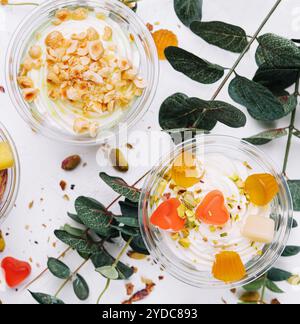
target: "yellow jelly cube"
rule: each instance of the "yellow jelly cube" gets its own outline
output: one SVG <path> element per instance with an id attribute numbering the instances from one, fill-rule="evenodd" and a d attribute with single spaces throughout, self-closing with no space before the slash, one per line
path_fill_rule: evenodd
<path id="1" fill-rule="evenodd" d="M 13 167 L 14 163 L 14 159 L 13 154 L 9 145 L 9 144 L 4 142 L 0 142 L 0 170 L 4 170 Z"/>
<path id="2" fill-rule="evenodd" d="M 252 215 L 248 217 L 242 230 L 242 235 L 252 241 L 260 243 L 264 243 L 268 244 L 272 242 L 274 237 L 275 227 L 275 223 L 272 219 L 257 215 Z"/>

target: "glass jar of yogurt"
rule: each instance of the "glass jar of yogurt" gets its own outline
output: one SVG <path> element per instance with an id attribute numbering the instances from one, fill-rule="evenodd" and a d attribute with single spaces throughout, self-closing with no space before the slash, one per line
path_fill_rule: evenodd
<path id="1" fill-rule="evenodd" d="M 63 142 L 84 145 L 95 145 L 120 134 L 120 125 L 126 130 L 136 124 L 148 109 L 155 95 L 158 81 L 159 68 L 156 48 L 150 32 L 134 12 L 117 0 L 77 1 L 56 1 L 47 1 L 35 9 L 21 24 L 16 31 L 9 47 L 6 65 L 6 77 L 9 95 L 19 113 L 31 127 L 42 134 Z"/>
<path id="2" fill-rule="evenodd" d="M 257 148 L 243 141 L 232 137 L 211 135 L 203 135 L 178 146 L 152 170 L 143 187 L 139 210 L 140 224 L 144 240 L 153 257 L 173 276 L 190 285 L 203 288 L 235 288 L 248 284 L 268 271 L 281 255 L 285 247 L 291 230 L 293 213 L 291 197 L 286 180 L 276 169 L 271 159 Z"/>
<path id="3" fill-rule="evenodd" d="M 1 158 L 0 167 L 1 167 L 0 172 L 0 226 L 10 211 L 13 207 L 15 203 L 19 189 L 20 169 L 19 163 L 19 159 L 15 145 L 12 139 L 7 131 L 4 126 L 0 122 L 0 154 Z"/>

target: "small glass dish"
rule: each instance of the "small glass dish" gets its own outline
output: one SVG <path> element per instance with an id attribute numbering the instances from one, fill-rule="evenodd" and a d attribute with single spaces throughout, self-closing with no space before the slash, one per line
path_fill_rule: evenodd
<path id="1" fill-rule="evenodd" d="M 8 174 L 2 201 L 0 201 L 0 226 L 6 218 L 8 214 L 14 206 L 17 196 L 19 188 L 20 174 L 20 170 L 19 159 L 17 151 L 14 143 L 12 139 L 7 131 L 4 126 L 0 122 L 0 142 L 5 142 L 9 144 L 13 154 L 14 160 L 14 167 L 8 170 Z"/>
<path id="2" fill-rule="evenodd" d="M 159 72 L 159 65 L 156 47 L 151 34 L 145 25 L 133 11 L 117 0 L 90 0 L 85 1 L 79 0 L 53 0 L 43 3 L 31 12 L 29 16 L 24 19 L 16 31 L 13 37 L 8 50 L 6 61 L 6 79 L 9 95 L 17 111 L 30 127 L 39 133 L 48 137 L 65 143 L 83 145 L 96 145 L 109 139 L 113 139 L 118 136 L 121 132 L 131 128 L 140 120 L 150 107 L 157 89 Z M 30 46 L 35 44 L 35 39 L 44 28 L 50 26 L 58 9 L 66 8 L 75 9 L 80 7 L 84 7 L 93 13 L 102 13 L 112 21 L 116 25 L 129 37 L 135 49 L 135 57 L 139 58 L 136 67 L 141 77 L 145 80 L 147 85 L 141 97 L 138 97 L 127 110 L 117 115 L 116 119 L 111 122 L 109 117 L 107 122 L 100 126 L 100 131 L 98 136 L 94 138 L 85 134 L 75 134 L 70 127 L 68 129 L 64 127 L 63 120 L 59 119 L 59 123 L 54 120 L 55 114 L 49 107 L 50 104 L 43 98 L 37 103 L 28 104 L 23 98 L 22 93 L 18 85 L 17 81 L 20 65 Z M 78 20 L 78 24 L 82 23 Z"/>
<path id="3" fill-rule="evenodd" d="M 169 154 L 159 161 L 158 165 L 154 168 L 148 176 L 143 187 L 139 208 L 139 219 L 143 238 L 151 254 L 158 263 L 168 272 L 176 278 L 185 283 L 196 287 L 208 289 L 217 288 L 235 288 L 243 286 L 255 280 L 265 274 L 274 264 L 281 255 L 286 245 L 291 230 L 293 218 L 293 211 L 291 195 L 286 180 L 276 169 L 271 159 L 263 152 L 252 145 L 241 140 L 233 137 L 214 135 L 201 135 L 178 146 Z M 272 243 L 264 246 L 262 255 L 257 256 L 245 264 L 247 275 L 245 278 L 237 282 L 227 283 L 216 280 L 213 276 L 211 271 L 198 270 L 193 262 L 188 262 L 175 253 L 170 246 L 164 239 L 163 231 L 153 226 L 150 222 L 150 218 L 153 212 L 152 201 L 151 197 L 153 197 L 163 177 L 173 164 L 175 159 L 183 152 L 201 152 L 203 159 L 210 154 L 216 154 L 221 155 L 230 159 L 236 159 L 240 161 L 247 161 L 256 172 L 261 173 L 268 173 L 273 175 L 277 180 L 279 187 L 279 192 L 271 204 L 271 215 L 275 222 L 275 235 Z"/>

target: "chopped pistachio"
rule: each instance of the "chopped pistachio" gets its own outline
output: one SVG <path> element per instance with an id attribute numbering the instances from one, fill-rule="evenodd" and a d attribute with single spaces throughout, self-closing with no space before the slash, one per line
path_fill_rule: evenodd
<path id="1" fill-rule="evenodd" d="M 300 285 L 300 276 L 298 275 L 294 275 L 288 279 L 287 282 L 291 285 L 296 286 Z"/>
<path id="2" fill-rule="evenodd" d="M 178 233 L 173 233 L 171 234 L 171 238 L 175 241 L 179 239 L 180 237 L 179 233 L 177 232 Z"/>
<path id="3" fill-rule="evenodd" d="M 222 237 L 223 238 L 228 236 L 228 233 L 223 233 L 219 235 Z"/>
<path id="4" fill-rule="evenodd" d="M 186 228 L 182 230 L 181 233 L 183 237 L 184 238 L 188 238 L 190 234 L 190 231 Z"/>
<path id="5" fill-rule="evenodd" d="M 216 233 L 216 227 L 212 225 L 209 227 L 210 232 L 214 233 L 215 231 Z"/>
<path id="6" fill-rule="evenodd" d="M 184 219 L 186 218 L 185 214 L 186 210 L 186 208 L 182 203 L 177 209 L 178 214 L 180 218 Z"/>
<path id="7" fill-rule="evenodd" d="M 180 238 L 182 239 L 178 239 L 180 240 L 178 241 L 180 245 L 184 248 L 186 248 L 186 249 L 190 247 L 191 243 L 189 239 L 187 238 Z"/>
<path id="8" fill-rule="evenodd" d="M 162 179 L 159 183 L 157 187 L 156 193 L 158 196 L 162 196 L 166 189 L 168 184 L 166 180 Z"/>

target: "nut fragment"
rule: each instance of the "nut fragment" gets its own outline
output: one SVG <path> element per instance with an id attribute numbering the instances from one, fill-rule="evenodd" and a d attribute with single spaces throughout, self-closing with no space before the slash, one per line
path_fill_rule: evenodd
<path id="1" fill-rule="evenodd" d="M 100 36 L 96 29 L 92 27 L 90 27 L 89 29 L 88 27 L 87 33 L 87 37 L 88 41 L 94 41 L 99 40 Z"/>
<path id="2" fill-rule="evenodd" d="M 28 103 L 32 103 L 37 97 L 39 93 L 39 90 L 37 89 L 31 88 L 27 88 L 23 90 L 23 96 L 26 102 L 27 101 Z"/>
<path id="3" fill-rule="evenodd" d="M 121 150 L 117 148 L 118 149 L 112 149 L 110 153 L 110 159 L 114 168 L 119 171 L 122 172 L 126 172 L 129 170 L 129 166 L 127 160 L 126 160 L 124 155 Z"/>
<path id="4" fill-rule="evenodd" d="M 88 52 L 92 60 L 97 61 L 101 58 L 104 52 L 104 50 L 103 45 L 101 41 L 93 41 L 95 42 L 90 42 L 88 46 Z"/>
<path id="5" fill-rule="evenodd" d="M 77 168 L 81 162 L 81 159 L 79 155 L 73 155 L 68 157 L 63 161 L 61 166 L 63 170 L 67 171 L 71 171 Z"/>
<path id="6" fill-rule="evenodd" d="M 64 38 L 61 32 L 57 31 L 53 31 L 46 37 L 45 42 L 46 45 L 53 49 L 55 49 L 61 46 L 62 42 L 63 42 Z"/>
<path id="7" fill-rule="evenodd" d="M 254 291 L 255 292 L 245 292 L 240 298 L 241 301 L 247 303 L 255 303 L 259 302 L 260 298 L 260 294 L 259 293 Z"/>
<path id="8" fill-rule="evenodd" d="M 71 15 L 73 20 L 85 20 L 88 16 L 88 10 L 84 8 L 79 8 L 75 9 L 72 13 L 72 15 Z"/>
<path id="9" fill-rule="evenodd" d="M 102 38 L 103 38 L 104 41 L 110 41 L 112 37 L 113 32 L 111 28 L 107 26 L 104 29 L 104 33 Z"/>
<path id="10" fill-rule="evenodd" d="M 36 45 L 35 45 L 31 47 L 29 51 L 29 54 L 32 59 L 39 59 L 42 55 L 42 50 L 40 46 Z"/>
<path id="11" fill-rule="evenodd" d="M 22 89 L 27 88 L 33 88 L 34 86 L 34 84 L 31 78 L 23 76 L 19 77 L 17 79 L 19 85 Z"/>
<path id="12" fill-rule="evenodd" d="M 77 133 L 79 134 L 89 130 L 90 124 L 88 121 L 82 118 L 76 118 L 74 121 L 73 130 Z"/>
<path id="13" fill-rule="evenodd" d="M 67 9 L 61 9 L 57 11 L 55 15 L 56 18 L 61 21 L 65 21 L 70 19 L 72 15 L 71 16 L 71 12 Z"/>
<path id="14" fill-rule="evenodd" d="M 0 253 L 4 252 L 6 245 L 6 244 L 1 231 L 0 232 Z"/>

